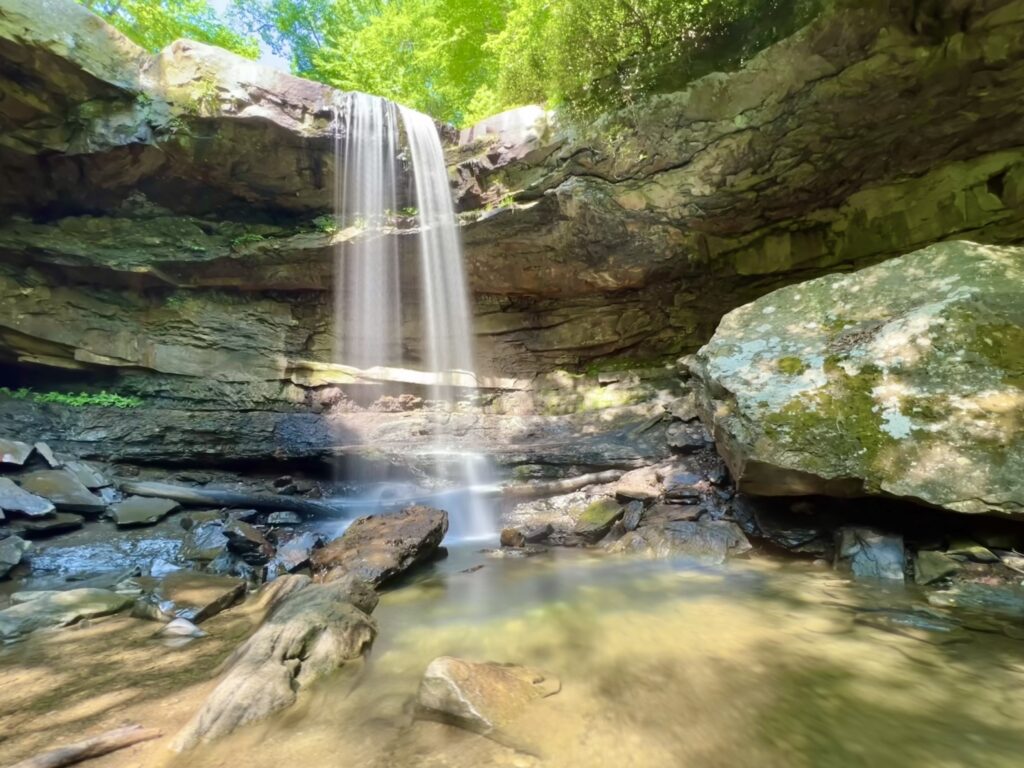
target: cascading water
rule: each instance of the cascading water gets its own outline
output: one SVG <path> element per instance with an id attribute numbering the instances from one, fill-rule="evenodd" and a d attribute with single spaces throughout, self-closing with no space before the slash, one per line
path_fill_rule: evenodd
<path id="1" fill-rule="evenodd" d="M 423 361 L 429 374 L 428 394 L 432 423 L 430 457 L 436 480 L 446 475 L 458 488 L 443 494 L 449 508 L 452 537 L 470 539 L 494 536 L 494 516 L 482 487 L 489 478 L 489 464 L 482 455 L 457 448 L 447 425 L 457 407 L 457 397 L 476 388 L 470 308 L 461 245 L 440 138 L 435 123 L 429 116 L 364 93 L 347 94 L 343 125 L 336 121 L 335 167 L 345 169 L 335 180 L 335 211 L 343 229 L 355 227 L 361 232 L 338 246 L 335 293 L 335 323 L 341 326 L 335 360 L 362 369 L 384 366 L 406 366 L 402 351 L 400 256 L 396 229 L 391 221 L 398 207 L 398 115 L 405 132 L 414 184 L 419 264 Z"/>

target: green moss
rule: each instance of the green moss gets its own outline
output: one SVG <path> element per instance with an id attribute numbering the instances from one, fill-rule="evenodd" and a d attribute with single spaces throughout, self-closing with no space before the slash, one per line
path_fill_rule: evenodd
<path id="1" fill-rule="evenodd" d="M 783 374 L 796 376 L 801 375 L 809 369 L 809 365 L 798 357 L 792 356 L 779 358 L 776 365 L 777 369 Z"/>
<path id="2" fill-rule="evenodd" d="M 611 499 L 606 498 L 590 503 L 579 516 L 577 520 L 578 523 L 593 525 L 602 525 L 621 512 L 621 507 L 618 503 Z"/>
<path id="3" fill-rule="evenodd" d="M 969 350 L 984 358 L 994 367 L 1003 371 L 1003 383 L 1020 388 L 1024 388 L 1024 327 L 1010 323 L 977 325 L 975 335 L 969 344 Z"/>

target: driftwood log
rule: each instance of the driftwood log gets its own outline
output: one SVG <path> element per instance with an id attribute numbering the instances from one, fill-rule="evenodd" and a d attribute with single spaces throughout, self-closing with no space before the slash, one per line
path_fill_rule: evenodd
<path id="1" fill-rule="evenodd" d="M 546 482 L 537 482 L 505 486 L 502 490 L 502 496 L 509 498 L 528 498 L 566 493 L 574 491 L 590 485 L 607 483 L 617 481 L 626 471 L 614 469 Z"/>
<path id="2" fill-rule="evenodd" d="M 127 494 L 168 499 L 190 506 L 217 506 L 229 508 L 240 508 L 270 511 L 291 511 L 307 516 L 338 516 L 340 510 L 331 506 L 283 495 L 249 494 L 212 489 L 201 489 L 165 483 L 151 482 L 127 482 L 122 485 L 122 490 Z"/>
<path id="3" fill-rule="evenodd" d="M 43 753 L 15 764 L 9 768 L 60 768 L 94 758 L 146 741 L 158 738 L 163 734 L 158 729 L 146 728 L 139 725 L 133 725 L 112 730 L 97 736 Z"/>

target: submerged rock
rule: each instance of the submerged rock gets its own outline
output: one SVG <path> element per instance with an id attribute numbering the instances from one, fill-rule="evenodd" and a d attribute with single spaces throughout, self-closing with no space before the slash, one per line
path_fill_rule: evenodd
<path id="1" fill-rule="evenodd" d="M 129 607 L 133 601 L 132 597 L 103 589 L 82 588 L 63 591 L 18 592 L 10 596 L 15 605 L 0 611 L 0 638 L 9 640 L 42 628 L 65 626 L 83 619 L 99 617 L 117 613 Z"/>
<path id="2" fill-rule="evenodd" d="M 10 571 L 22 561 L 23 555 L 30 549 L 31 544 L 16 536 L 9 536 L 0 541 L 0 578 L 6 577 Z"/>
<path id="3" fill-rule="evenodd" d="M 78 479 L 76 475 L 65 469 L 57 470 L 49 469 L 30 472 L 20 477 L 19 482 L 25 490 L 43 497 L 55 504 L 57 508 L 66 511 L 98 514 L 106 510 L 107 504 L 103 499 L 95 495 Z"/>
<path id="4" fill-rule="evenodd" d="M 445 511 L 415 504 L 395 513 L 369 516 L 358 519 L 352 523 L 342 536 L 316 551 L 311 558 L 312 566 L 326 582 L 351 572 L 370 584 L 378 585 L 400 574 L 417 563 L 428 561 L 435 555 L 448 528 L 448 517 Z"/>
<path id="5" fill-rule="evenodd" d="M 560 681 L 539 670 L 517 665 L 489 662 L 479 663 L 442 655 L 428 665 L 418 690 L 417 703 L 421 714 L 447 722 L 485 735 L 509 725 L 535 700 L 556 694 L 562 689 Z"/>
<path id="6" fill-rule="evenodd" d="M 49 515 L 57 509 L 49 500 L 28 492 L 19 487 L 11 479 L 4 477 L 0 477 L 0 510 L 7 513 L 18 513 L 30 517 L 39 517 Z"/>
<path id="7" fill-rule="evenodd" d="M 115 523 L 120 527 L 148 525 L 155 524 L 172 512 L 178 509 L 180 505 L 176 502 L 170 500 L 137 496 L 132 496 L 111 505 L 109 512 Z"/>
<path id="8" fill-rule="evenodd" d="M 142 605 L 137 605 L 135 613 L 146 618 L 182 618 L 198 624 L 239 602 L 245 596 L 246 582 L 236 578 L 187 570 L 176 570 L 165 575 L 149 597 L 142 600 Z"/>
<path id="9" fill-rule="evenodd" d="M 306 584 L 295 582 L 299 589 L 289 590 L 293 582 L 283 579 L 274 582 L 276 599 L 269 600 L 270 615 L 253 635 L 235 651 L 226 663 L 227 669 L 220 683 L 205 701 L 197 714 L 175 738 L 171 748 L 181 751 L 229 733 L 242 725 L 262 719 L 293 704 L 302 690 L 318 679 L 360 659 L 369 649 L 376 635 L 376 627 L 369 615 L 378 601 L 375 593 L 358 578 L 349 576 L 327 584 Z"/>
<path id="10" fill-rule="evenodd" d="M 699 351 L 693 370 L 700 385 L 703 414 L 741 490 L 764 495 L 854 495 L 874 493 L 898 496 L 963 513 L 1024 514 L 1024 422 L 1011 416 L 1024 408 L 1024 250 L 950 241 L 850 274 L 829 276 L 779 290 L 726 315 L 711 341 Z"/>
<path id="11" fill-rule="evenodd" d="M 725 562 L 728 557 L 744 554 L 751 549 L 751 545 L 739 527 L 730 521 L 674 521 L 656 525 L 646 524 L 634 531 L 625 533 L 622 538 L 608 546 L 607 551 L 614 553 L 633 553 L 659 558 L 678 556 L 689 557 L 705 563 L 717 565 Z"/>
<path id="12" fill-rule="evenodd" d="M 856 578 L 871 579 L 884 579 L 904 581 L 905 556 L 902 536 L 867 528 L 848 526 L 839 529 L 836 533 L 836 567 L 845 567 L 850 569 Z"/>

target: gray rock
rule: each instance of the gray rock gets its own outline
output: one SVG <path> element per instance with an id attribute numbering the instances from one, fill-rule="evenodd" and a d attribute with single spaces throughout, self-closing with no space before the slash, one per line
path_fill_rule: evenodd
<path id="1" fill-rule="evenodd" d="M 683 501 L 700 500 L 702 492 L 710 490 L 709 484 L 698 474 L 684 470 L 676 470 L 666 474 L 664 481 L 664 494 L 666 499 L 670 501 Z"/>
<path id="2" fill-rule="evenodd" d="M 279 544 L 269 567 L 278 572 L 290 573 L 309 564 L 312 553 L 322 542 L 322 537 L 318 534 L 310 532 L 303 532 L 290 538 Z"/>
<path id="3" fill-rule="evenodd" d="M 263 564 L 273 556 L 273 548 L 262 533 L 249 523 L 238 520 L 232 520 L 224 525 L 222 531 L 227 540 L 228 549 L 250 564 Z"/>
<path id="4" fill-rule="evenodd" d="M 213 560 L 221 554 L 227 548 L 228 540 L 224 533 L 224 524 L 219 520 L 215 519 L 198 523 L 190 528 L 186 537 L 182 544 L 179 554 L 182 559 L 203 562 L 208 562 Z"/>
<path id="5" fill-rule="evenodd" d="M 431 661 L 424 673 L 417 696 L 417 704 L 421 714 L 482 734 L 489 734 L 507 727 L 517 719 L 533 701 L 558 693 L 562 688 L 559 680 L 539 670 L 517 665 L 488 662 L 473 662 L 453 657 L 443 656 Z"/>
<path id="6" fill-rule="evenodd" d="M 946 550 L 946 554 L 950 556 L 957 557 L 981 563 L 995 563 L 1000 561 L 999 557 L 985 547 L 970 539 L 957 539 L 950 542 Z"/>
<path id="7" fill-rule="evenodd" d="M 626 505 L 622 520 L 623 529 L 627 532 L 635 530 L 640 525 L 644 512 L 644 504 L 640 501 L 631 501 Z"/>
<path id="8" fill-rule="evenodd" d="M 0 477 L 0 510 L 9 513 L 17 513 L 30 517 L 39 517 L 49 515 L 55 511 L 56 507 L 48 500 L 24 490 L 16 485 L 13 481 L 5 477 Z"/>
<path id="9" fill-rule="evenodd" d="M 291 511 L 276 511 L 269 514 L 267 518 L 267 524 L 271 526 L 292 526 L 299 525 L 302 521 L 302 517 L 296 513 Z"/>
<path id="10" fill-rule="evenodd" d="M 30 549 L 31 544 L 16 536 L 9 536 L 0 541 L 0 578 L 6 577 L 12 569 L 22 561 L 23 555 Z"/>
<path id="11" fill-rule="evenodd" d="M 105 616 L 125 610 L 132 604 L 134 598 L 103 589 L 82 588 L 62 591 L 19 592 L 10 596 L 14 605 L 0 612 L 0 638 L 10 640 L 42 628 L 65 626 L 83 619 Z"/>
<path id="12" fill-rule="evenodd" d="M 655 526 L 647 525 L 626 534 L 607 548 L 609 552 L 640 554 L 648 557 L 663 558 L 678 556 L 692 558 L 704 563 L 717 565 L 725 562 L 728 557 L 744 554 L 752 548 L 741 530 L 733 523 L 725 521 L 674 521 Z"/>
<path id="13" fill-rule="evenodd" d="M 55 457 L 50 447 L 44 442 L 35 442 L 34 447 L 37 454 L 41 456 L 48 466 L 55 469 L 61 467 L 62 463 Z"/>
<path id="14" fill-rule="evenodd" d="M 882 579 L 903 581 L 905 577 L 904 571 L 905 557 L 902 536 L 868 528 L 848 526 L 839 529 L 836 533 L 836 568 L 849 568 L 857 579 Z"/>
<path id="15" fill-rule="evenodd" d="M 95 495 L 72 473 L 66 469 L 56 470 L 49 469 L 31 472 L 21 476 L 18 480 L 24 489 L 47 499 L 64 511 L 97 514 L 104 511 L 108 505 L 101 498 Z"/>
<path id="16" fill-rule="evenodd" d="M 67 461 L 64 465 L 65 469 L 70 472 L 86 487 L 91 490 L 96 490 L 109 486 L 111 483 L 97 470 L 89 463 L 82 461 Z"/>
<path id="17" fill-rule="evenodd" d="M 526 543 L 534 544 L 542 542 L 548 539 L 554 533 L 554 527 L 549 523 L 532 526 L 522 529 L 522 532 Z"/>
<path id="18" fill-rule="evenodd" d="M 0 464 L 9 464 L 17 466 L 22 466 L 32 453 L 33 449 L 31 445 L 15 440 L 0 438 Z"/>
<path id="19" fill-rule="evenodd" d="M 656 471 L 652 466 L 629 471 L 619 479 L 614 486 L 614 493 L 617 498 L 625 500 L 631 500 L 650 501 L 662 495 L 662 487 Z"/>
<path id="20" fill-rule="evenodd" d="M 115 523 L 120 527 L 138 526 L 155 524 L 172 512 L 178 509 L 180 505 L 176 502 L 164 499 L 136 496 L 131 496 L 121 501 L 117 502 L 111 505 L 109 512 Z"/>
<path id="21" fill-rule="evenodd" d="M 921 550 L 914 556 L 914 577 L 917 584 L 928 585 L 954 574 L 959 571 L 961 567 L 960 563 L 943 553 L 929 550 Z"/>
<path id="22" fill-rule="evenodd" d="M 415 504 L 396 513 L 370 516 L 358 519 L 352 523 L 342 536 L 314 552 L 311 561 L 314 570 L 323 574 L 329 579 L 347 573 L 351 573 L 374 585 L 378 585 L 400 574 L 415 564 L 433 559 L 448 528 L 448 517 L 445 511 Z"/>
<path id="23" fill-rule="evenodd" d="M 197 714 L 174 739 L 171 747 L 178 751 L 190 749 L 202 742 L 226 735 L 242 725 L 260 720 L 293 704 L 302 690 L 320 678 L 360 659 L 369 649 L 376 635 L 376 626 L 368 614 L 376 605 L 376 594 L 357 577 L 350 575 L 327 584 L 308 584 L 283 596 L 257 631 L 235 651 L 229 660 L 222 681 L 206 700 Z M 272 584 L 290 586 L 283 578 Z"/>
<path id="24" fill-rule="evenodd" d="M 682 454 L 692 454 L 709 447 L 713 443 L 704 427 L 699 424 L 677 423 L 668 427 L 666 435 L 668 445 L 676 452 Z"/>

